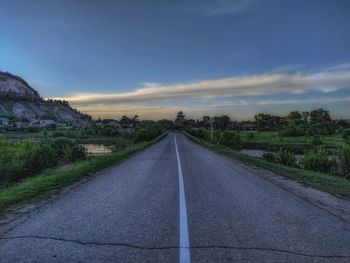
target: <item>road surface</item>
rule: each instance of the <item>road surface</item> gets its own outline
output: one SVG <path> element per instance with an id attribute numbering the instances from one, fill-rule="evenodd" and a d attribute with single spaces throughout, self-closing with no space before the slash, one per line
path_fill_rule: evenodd
<path id="1" fill-rule="evenodd" d="M 191 142 L 182 134 L 170 134 L 160 142 L 69 192 L 18 220 L 0 238 L 0 262 L 350 262 L 350 224 L 336 216 L 285 190 L 258 176 L 242 166 Z"/>

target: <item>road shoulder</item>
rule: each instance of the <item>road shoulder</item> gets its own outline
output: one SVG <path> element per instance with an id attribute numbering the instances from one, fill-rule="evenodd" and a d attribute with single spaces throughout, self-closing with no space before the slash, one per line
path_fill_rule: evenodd
<path id="1" fill-rule="evenodd" d="M 346 223 L 350 224 L 350 201 L 348 198 L 322 191 L 302 181 L 288 178 L 258 166 L 238 159 L 231 155 L 218 151 L 211 147 L 210 148 L 199 139 L 188 134 L 184 133 L 188 139 L 194 143 L 197 147 L 201 147 L 210 152 L 217 154 L 243 168 L 271 183 L 293 194 L 315 206 L 326 211 L 331 214 L 337 217 Z"/>

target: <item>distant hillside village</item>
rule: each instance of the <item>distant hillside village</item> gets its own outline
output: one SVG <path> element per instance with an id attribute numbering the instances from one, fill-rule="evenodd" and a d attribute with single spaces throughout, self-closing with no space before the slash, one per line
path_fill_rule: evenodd
<path id="1" fill-rule="evenodd" d="M 63 100 L 43 99 L 38 92 L 34 89 L 23 79 L 10 73 L 0 71 L 0 128 L 3 130 L 21 130 L 25 129 L 32 130 L 36 130 L 45 127 L 59 126 L 60 127 L 82 127 L 91 125 L 92 117 L 77 110 L 71 107 L 68 102 Z"/>
<path id="2" fill-rule="evenodd" d="M 36 132 L 40 130 L 45 128 L 50 130 L 58 128 L 77 128 L 100 127 L 109 127 L 113 129 L 118 132 L 133 132 L 134 128 L 136 128 L 140 122 L 136 114 L 132 119 L 124 115 L 120 120 L 110 119 L 102 119 L 92 120 L 88 122 L 77 122 L 66 120 L 68 121 L 58 121 L 54 119 L 46 118 L 30 119 L 28 120 L 24 118 L 19 119 L 12 117 L 0 116 L 0 130 L 5 131 L 32 132 Z"/>

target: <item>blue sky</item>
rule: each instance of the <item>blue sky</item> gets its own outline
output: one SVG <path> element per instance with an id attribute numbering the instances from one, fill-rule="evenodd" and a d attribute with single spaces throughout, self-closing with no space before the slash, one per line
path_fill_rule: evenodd
<path id="1" fill-rule="evenodd" d="M 55 0 L 0 0 L 0 22 L 2 26 L 0 38 L 0 70 L 9 71 L 24 78 L 45 97 L 64 98 L 70 100 L 73 105 L 95 117 L 118 118 L 122 115 L 138 114 L 142 118 L 174 118 L 178 110 L 184 110 L 189 117 L 199 118 L 203 115 L 226 114 L 236 119 L 251 119 L 256 112 L 267 112 L 275 114 L 283 114 L 293 109 L 308 110 L 318 107 L 328 108 L 335 117 L 350 118 L 350 0 L 221 0 L 167 1 Z"/>

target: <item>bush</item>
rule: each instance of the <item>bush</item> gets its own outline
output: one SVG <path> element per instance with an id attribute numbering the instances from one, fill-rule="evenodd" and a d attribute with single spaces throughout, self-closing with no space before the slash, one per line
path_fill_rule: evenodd
<path id="1" fill-rule="evenodd" d="M 222 134 L 222 142 L 223 144 L 232 148 L 240 148 L 241 146 L 241 139 L 239 135 L 239 134 L 236 133 L 231 131 L 224 131 Z"/>
<path id="2" fill-rule="evenodd" d="M 265 154 L 264 152 L 262 158 L 267 161 L 272 162 L 276 162 L 276 159 L 275 154 L 269 152 L 265 152 Z"/>
<path id="3" fill-rule="evenodd" d="M 301 126 L 289 125 L 288 127 L 281 131 L 280 132 L 280 136 L 285 137 L 290 137 L 303 136 L 305 135 L 305 131 L 304 130 Z"/>
<path id="4" fill-rule="evenodd" d="M 210 131 L 207 129 L 203 127 L 202 127 L 198 129 L 192 129 L 190 130 L 190 134 L 198 138 L 204 139 L 204 140 L 208 141 L 212 140 L 211 139 Z"/>
<path id="5" fill-rule="evenodd" d="M 57 131 L 56 131 L 54 132 L 53 132 L 51 136 L 52 138 L 65 137 L 65 133 Z"/>
<path id="6" fill-rule="evenodd" d="M 250 139 L 254 138 L 254 133 L 250 132 L 249 131 L 246 135 L 246 139 Z"/>
<path id="7" fill-rule="evenodd" d="M 309 146 L 313 147 L 318 146 L 322 144 L 323 144 L 323 143 L 319 135 L 315 134 L 315 135 L 307 139 L 306 144 Z"/>
<path id="8" fill-rule="evenodd" d="M 62 160 L 66 163 L 75 162 L 86 158 L 87 154 L 85 148 L 79 145 L 70 146 L 65 144 L 62 150 Z"/>
<path id="9" fill-rule="evenodd" d="M 110 127 L 102 127 L 101 131 L 100 129 L 100 133 L 102 136 L 111 137 L 112 137 L 118 134 L 118 132 L 114 129 Z"/>
<path id="10" fill-rule="evenodd" d="M 296 166 L 296 161 L 295 157 L 293 153 L 285 149 L 282 148 L 277 152 L 276 157 L 276 162 L 280 163 L 284 165 L 291 166 Z"/>
<path id="11" fill-rule="evenodd" d="M 127 147 L 128 145 L 127 140 L 122 137 L 116 137 L 113 141 L 114 148 L 117 150 L 123 149 Z"/>
<path id="12" fill-rule="evenodd" d="M 350 144 L 346 144 L 338 151 L 337 156 L 339 160 L 340 168 L 341 175 L 345 176 L 346 178 L 350 178 Z"/>
<path id="13" fill-rule="evenodd" d="M 135 143 L 143 141 L 149 141 L 155 138 L 162 133 L 161 132 L 161 131 L 155 128 L 139 128 L 141 129 L 137 129 L 137 130 L 135 133 L 134 141 Z"/>
<path id="14" fill-rule="evenodd" d="M 35 132 L 39 132 L 40 131 L 40 127 L 36 126 L 30 126 L 26 129 L 28 129 L 28 132 L 34 133 Z"/>
<path id="15" fill-rule="evenodd" d="M 3 185 L 12 183 L 24 178 L 32 176 L 41 172 L 46 169 L 55 167 L 58 165 L 77 161 L 86 158 L 86 151 L 80 146 L 67 139 L 48 140 L 41 142 L 36 142 L 30 139 L 19 142 L 13 143 L 8 142 L 4 137 L 0 137 L 0 184 Z"/>
<path id="16" fill-rule="evenodd" d="M 321 172 L 326 173 L 335 173 L 337 170 L 337 164 L 335 158 L 330 158 L 327 151 L 323 148 L 322 148 L 315 151 L 311 151 L 304 155 L 303 165 L 305 169 Z"/>
<path id="17" fill-rule="evenodd" d="M 342 134 L 342 138 L 347 141 L 350 140 L 350 129 L 346 129 L 344 130 L 343 130 Z"/>

